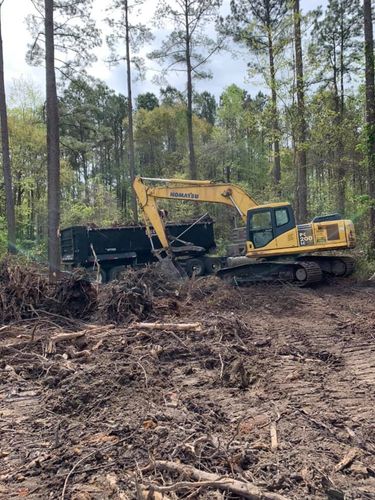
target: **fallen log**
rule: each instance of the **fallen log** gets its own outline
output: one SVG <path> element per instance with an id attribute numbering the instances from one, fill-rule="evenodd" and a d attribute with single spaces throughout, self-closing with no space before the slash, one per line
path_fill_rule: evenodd
<path id="1" fill-rule="evenodd" d="M 157 330 L 166 330 L 189 331 L 195 331 L 199 332 L 203 329 L 201 323 L 198 322 L 194 323 L 137 323 L 131 326 L 140 329 Z"/>
<path id="2" fill-rule="evenodd" d="M 181 489 L 210 487 L 230 492 L 241 497 L 253 500 L 287 500 L 285 497 L 276 493 L 268 492 L 262 490 L 252 483 L 240 481 L 227 476 L 222 476 L 197 469 L 189 465 L 167 461 L 156 461 L 151 465 L 158 470 L 166 470 L 179 473 L 184 476 L 197 480 L 197 482 L 192 482 L 184 481 L 168 486 L 162 486 L 152 485 L 153 489 L 161 493 Z"/>

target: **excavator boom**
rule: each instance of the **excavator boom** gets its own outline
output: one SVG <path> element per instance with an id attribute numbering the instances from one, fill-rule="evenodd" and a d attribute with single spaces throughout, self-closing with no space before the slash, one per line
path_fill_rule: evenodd
<path id="1" fill-rule="evenodd" d="M 169 242 L 166 233 L 165 226 L 157 206 L 156 199 L 164 199 L 179 200 L 225 204 L 235 208 L 242 219 L 246 223 L 248 210 L 257 206 L 257 204 L 251 196 L 239 186 L 227 183 L 215 183 L 208 181 L 172 179 L 163 179 L 136 177 L 134 181 L 133 185 L 138 201 L 139 206 L 145 219 L 146 227 L 150 238 L 150 226 L 152 226 L 158 236 L 164 250 L 168 250 L 169 246 Z M 146 184 L 147 181 L 153 184 Z"/>

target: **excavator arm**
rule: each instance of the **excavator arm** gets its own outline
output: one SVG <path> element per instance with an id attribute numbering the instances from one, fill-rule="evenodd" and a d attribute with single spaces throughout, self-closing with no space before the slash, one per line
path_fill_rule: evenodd
<path id="1" fill-rule="evenodd" d="M 235 208 L 246 224 L 248 210 L 257 206 L 257 204 L 245 190 L 238 186 L 228 183 L 220 183 L 207 181 L 193 180 L 169 179 L 160 179 L 136 177 L 134 181 L 133 185 L 146 226 L 147 233 L 152 243 L 151 232 L 151 225 L 160 240 L 163 250 L 168 252 L 170 247 L 164 223 L 157 206 L 156 199 L 182 200 L 187 201 L 217 203 L 228 205 Z"/>

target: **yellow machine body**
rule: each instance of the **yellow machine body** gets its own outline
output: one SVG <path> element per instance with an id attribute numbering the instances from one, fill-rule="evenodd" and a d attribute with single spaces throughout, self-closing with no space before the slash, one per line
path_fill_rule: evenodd
<path id="1" fill-rule="evenodd" d="M 268 244 L 261 248 L 255 248 L 253 242 L 248 240 L 246 243 L 246 253 L 248 257 L 260 257 L 270 255 L 290 255 L 304 253 L 320 252 L 330 250 L 338 250 L 354 248 L 356 243 L 354 224 L 351 220 L 343 220 L 326 221 L 297 225 L 293 228 L 272 239 Z"/>

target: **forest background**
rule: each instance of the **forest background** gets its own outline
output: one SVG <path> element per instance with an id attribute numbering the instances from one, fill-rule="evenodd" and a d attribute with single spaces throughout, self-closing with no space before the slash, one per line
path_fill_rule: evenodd
<path id="1" fill-rule="evenodd" d="M 50 3 L 54 9 L 55 68 L 57 80 L 60 173 L 61 227 L 78 224 L 112 225 L 136 220 L 136 209 L 130 183 L 135 174 L 151 177 L 212 179 L 241 184 L 258 202 L 285 200 L 294 203 L 299 223 L 319 214 L 337 212 L 354 221 L 359 238 L 359 248 L 366 270 L 374 265 L 374 169 L 368 115 L 368 89 L 363 4 L 358 0 L 330 0 L 322 7 L 309 10 L 310 2 L 304 2 L 302 12 L 298 1 L 274 0 L 178 0 L 147 2 L 140 0 L 110 0 L 105 15 L 100 21 L 92 15 L 93 2 L 89 0 L 61 0 Z M 7 117 L 11 171 L 11 195 L 15 212 L 16 246 L 19 253 L 46 260 L 48 228 L 48 185 L 47 124 L 48 106 L 40 85 L 31 79 L 19 78 L 7 84 Z M 25 57 L 29 64 L 43 68 L 45 60 L 45 1 L 31 0 L 31 14 L 26 18 L 30 41 Z M 221 206 L 200 206 L 199 213 L 209 212 L 215 219 L 219 246 L 222 251 L 236 222 L 234 214 Z M 90 69 L 99 54 L 112 71 L 123 71 L 123 92 L 117 92 Z M 6 170 L 0 194 L 0 254 L 6 253 L 8 242 Z M 171 218 L 180 220 L 198 215 L 194 204 L 181 202 L 168 206 Z M 234 81 L 219 90 L 217 72 L 229 75 Z M 4 12 L 6 3 L 15 0 L 2 0 L 0 9 Z M 3 43 L 6 52 L 8 43 L 4 36 Z M 10 23 L 3 14 L 2 23 Z M 216 56 L 213 72 L 210 64 Z"/>

